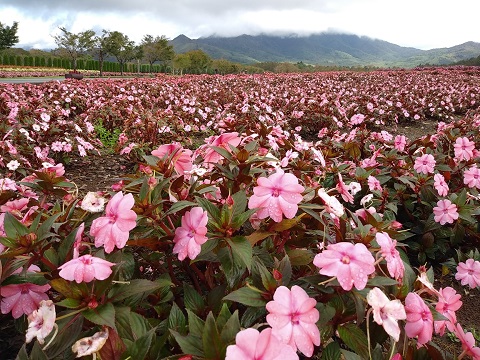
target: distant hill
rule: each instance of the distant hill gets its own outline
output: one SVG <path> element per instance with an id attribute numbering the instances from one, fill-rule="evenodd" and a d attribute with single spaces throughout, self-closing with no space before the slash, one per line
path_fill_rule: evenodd
<path id="1" fill-rule="evenodd" d="M 385 41 L 357 35 L 326 33 L 307 36 L 287 36 L 259 35 L 255 36 L 245 35 L 234 37 L 210 37 L 195 39 L 191 39 L 183 34 L 170 41 L 176 53 L 182 53 L 192 50 L 202 50 L 215 59 L 221 58 L 236 62 L 247 64 L 262 62 L 302 62 L 308 64 L 350 66 L 364 66 L 368 65 L 384 67 L 412 67 L 422 64 L 442 65 L 456 62 L 478 56 L 480 52 L 480 43 L 470 42 L 452 47 L 428 50 L 422 50 L 410 47 L 404 47 Z"/>

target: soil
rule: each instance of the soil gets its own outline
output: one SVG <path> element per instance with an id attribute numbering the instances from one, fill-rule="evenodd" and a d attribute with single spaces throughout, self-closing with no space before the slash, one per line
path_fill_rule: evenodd
<path id="1" fill-rule="evenodd" d="M 76 184 L 80 194 L 85 194 L 89 191 L 111 191 L 111 185 L 119 181 L 122 175 L 132 172 L 134 164 L 130 161 L 116 154 L 105 154 L 101 156 L 92 156 L 72 159 L 70 163 L 65 166 L 66 172 L 65 176 Z M 471 290 L 460 285 L 451 274 L 443 276 L 438 276 L 435 283 L 436 288 L 450 286 L 455 288 L 462 296 L 463 305 L 457 312 L 457 318 L 465 331 L 471 331 L 477 334 L 477 346 L 480 341 L 480 289 Z M 13 322 L 9 321 L 9 316 L 0 315 L 0 334 L 4 334 L 0 339 L 0 359 L 14 359 L 16 352 L 12 352 L 23 345 L 23 336 L 16 336 L 17 332 L 14 327 Z M 384 129 L 393 134 L 404 134 L 410 139 L 416 139 L 428 134 L 436 133 L 437 121 L 425 121 L 419 126 L 401 125 L 397 128 Z M 442 338 L 437 337 L 434 342 L 438 345 L 440 349 L 450 354 L 458 356 L 462 352 L 461 344 L 452 340 L 445 334 Z"/>

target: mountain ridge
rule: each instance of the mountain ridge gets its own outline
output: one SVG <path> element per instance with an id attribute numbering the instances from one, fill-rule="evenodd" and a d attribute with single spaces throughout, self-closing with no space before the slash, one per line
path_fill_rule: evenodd
<path id="1" fill-rule="evenodd" d="M 301 62 L 314 65 L 401 67 L 414 67 L 421 64 L 444 65 L 475 57 L 480 54 L 480 43 L 471 41 L 451 47 L 426 50 L 417 49 L 412 47 L 403 47 L 383 40 L 351 34 L 333 33 L 321 33 L 303 36 L 294 34 L 283 36 L 263 34 L 257 35 L 249 35 L 245 34 L 233 37 L 212 36 L 195 39 L 191 39 L 182 34 L 170 41 L 176 53 L 183 53 L 193 50 L 202 50 L 215 59 L 222 58 L 231 61 L 246 64 L 253 64 L 263 62 Z"/>

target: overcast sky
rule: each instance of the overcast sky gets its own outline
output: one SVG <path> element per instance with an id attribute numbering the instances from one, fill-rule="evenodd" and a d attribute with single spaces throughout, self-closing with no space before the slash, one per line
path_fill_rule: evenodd
<path id="1" fill-rule="evenodd" d="M 17 47 L 46 49 L 55 47 L 52 36 L 59 33 L 58 27 L 63 26 L 73 33 L 91 29 L 100 34 L 102 29 L 122 32 L 138 44 L 146 33 L 154 36 L 164 35 L 171 39 L 182 34 L 194 39 L 211 35 L 234 36 L 244 34 L 255 35 L 260 33 L 284 35 L 296 34 L 301 35 L 330 31 L 369 36 L 399 45 L 425 49 L 449 47 L 469 41 L 480 42 L 480 28 L 479 24 L 480 4 L 479 0 L 332 0 L 161 0 L 0 0 L 0 22 L 9 26 L 15 21 L 19 22 Z"/>

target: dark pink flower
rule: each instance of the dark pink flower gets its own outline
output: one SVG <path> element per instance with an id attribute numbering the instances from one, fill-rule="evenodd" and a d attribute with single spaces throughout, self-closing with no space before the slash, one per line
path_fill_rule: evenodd
<path id="1" fill-rule="evenodd" d="M 111 253 L 116 245 L 118 249 L 123 248 L 128 240 L 129 235 L 129 231 L 133 229 L 136 225 L 136 220 L 137 216 L 135 212 L 131 210 L 134 204 L 134 199 L 132 194 L 128 194 L 124 196 L 122 192 L 118 192 L 108 203 L 105 212 L 105 216 L 95 219 L 92 223 L 90 231 L 91 235 L 95 237 L 95 246 L 99 247 L 103 245 L 106 253 Z"/>
<path id="2" fill-rule="evenodd" d="M 21 284 L 12 284 L 0 287 L 0 293 L 2 297 L 1 304 L 1 310 L 2 314 L 8 314 L 11 310 L 13 318 L 17 319 L 24 314 L 27 315 L 31 314 L 35 310 L 37 310 L 41 301 L 49 299 L 45 292 L 50 289 L 50 285 L 42 285 L 42 286 L 29 283 L 25 283 Z"/>
<path id="3" fill-rule="evenodd" d="M 197 257 L 201 250 L 201 245 L 207 241 L 207 237 L 206 236 L 207 230 L 206 226 L 208 222 L 208 217 L 207 212 L 200 207 L 195 207 L 183 214 L 181 221 L 181 227 L 177 228 L 175 232 L 173 253 L 178 255 L 179 260 L 183 260 L 187 257 L 193 260 Z"/>
<path id="4" fill-rule="evenodd" d="M 462 138 L 457 138 L 455 143 L 454 146 L 455 160 L 460 161 L 465 160 L 467 161 L 474 157 L 473 152 L 475 148 L 475 143 L 471 141 L 466 137 L 460 137 Z"/>
<path id="5" fill-rule="evenodd" d="M 293 349 L 297 349 L 308 357 L 312 356 L 315 345 L 320 346 L 320 334 L 316 323 L 319 319 L 319 311 L 315 308 L 317 301 L 309 296 L 301 287 L 295 285 L 289 290 L 286 286 L 281 286 L 277 288 L 273 297 L 273 301 L 267 303 L 266 308 L 269 313 L 266 318 L 267 322 L 272 328 L 272 333 L 276 336 L 284 343 L 290 345 Z"/>
<path id="6" fill-rule="evenodd" d="M 459 262 L 457 268 L 457 272 L 455 275 L 455 279 L 461 281 L 461 285 L 469 285 L 472 289 L 480 286 L 480 262 L 473 259 L 468 259 L 464 262 Z"/>
<path id="7" fill-rule="evenodd" d="M 397 280 L 402 279 L 404 274 L 405 269 L 403 261 L 400 256 L 400 254 L 396 248 L 396 240 L 391 239 L 387 232 L 377 232 L 376 235 L 376 242 L 380 245 L 381 249 L 381 254 L 387 263 L 387 268 L 390 275 Z"/>
<path id="8" fill-rule="evenodd" d="M 272 328 L 265 328 L 261 333 L 257 330 L 252 328 L 248 328 L 237 333 L 235 345 L 229 345 L 226 350 L 226 356 L 225 360 L 298 360 L 298 356 L 293 348 L 290 346 L 281 342 L 277 337 L 272 334 Z"/>
<path id="9" fill-rule="evenodd" d="M 313 264 L 321 269 L 318 273 L 329 276 L 336 276 L 342 288 L 347 291 L 350 291 L 354 285 L 359 290 L 364 289 L 368 280 L 368 276 L 375 271 L 374 264 L 375 260 L 372 254 L 368 250 L 365 245 L 361 243 L 353 244 L 349 242 L 341 242 L 328 245 L 327 248 L 315 256 Z"/>
<path id="10" fill-rule="evenodd" d="M 391 300 L 378 288 L 376 287 L 369 291 L 367 298 L 367 302 L 372 307 L 374 320 L 377 324 L 382 325 L 385 331 L 397 342 L 399 341 L 400 332 L 400 328 L 398 324 L 398 320 L 406 320 L 406 313 L 403 304 L 397 299 Z"/>
<path id="11" fill-rule="evenodd" d="M 443 175 L 441 174 L 435 174 L 434 177 L 434 186 L 440 196 L 445 196 L 448 194 L 449 190 L 448 184 L 447 184 Z"/>
<path id="12" fill-rule="evenodd" d="M 480 169 L 475 166 L 473 166 L 464 171 L 464 184 L 468 186 L 470 188 L 477 187 L 475 188 L 480 189 Z"/>
<path id="13" fill-rule="evenodd" d="M 415 159 L 414 168 L 418 173 L 428 174 L 434 172 L 434 168 L 436 164 L 436 162 L 432 154 L 425 154 Z"/>
<path id="14" fill-rule="evenodd" d="M 157 149 L 152 151 L 152 155 L 156 156 L 161 159 L 169 161 L 173 165 L 175 170 L 177 174 L 182 175 L 186 172 L 191 170 L 193 164 L 192 155 L 192 151 L 188 149 L 184 149 L 181 144 L 177 143 L 172 143 L 170 144 L 162 145 Z"/>
<path id="15" fill-rule="evenodd" d="M 433 208 L 434 220 L 442 225 L 449 223 L 454 223 L 454 221 L 458 219 L 459 215 L 457 210 L 457 206 L 447 199 L 437 201 L 437 206 Z"/>
<path id="16" fill-rule="evenodd" d="M 433 333 L 433 317 L 431 311 L 420 296 L 415 293 L 409 293 L 405 299 L 406 321 L 405 330 L 407 336 L 411 338 L 418 337 L 418 344 L 422 345 L 431 340 Z"/>
<path id="17" fill-rule="evenodd" d="M 296 215 L 298 208 L 298 204 L 304 197 L 300 194 L 304 191 L 304 187 L 298 183 L 298 179 L 295 175 L 286 173 L 282 170 L 278 168 L 277 172 L 271 175 L 267 178 L 263 177 L 258 178 L 257 182 L 258 186 L 253 189 L 254 193 L 249 200 L 248 205 L 249 209 L 258 208 L 258 218 L 263 219 L 270 216 L 275 222 L 280 222 L 283 214 L 287 218 L 292 219 Z"/>
<path id="18" fill-rule="evenodd" d="M 78 283 L 85 282 L 90 282 L 95 279 L 100 280 L 106 280 L 112 273 L 111 267 L 115 265 L 115 264 L 100 258 L 87 254 L 71 260 L 65 263 L 59 267 L 60 270 L 59 275 L 66 280 L 75 281 Z"/>
<path id="19" fill-rule="evenodd" d="M 434 324 L 435 332 L 442 336 L 445 331 L 445 327 L 447 327 L 449 331 L 454 332 L 455 330 L 455 325 L 457 321 L 456 314 L 455 312 L 462 306 L 461 295 L 457 293 L 454 288 L 449 287 L 445 287 L 447 288 L 440 289 L 438 293 L 439 293 L 438 301 L 435 308 L 438 312 L 447 318 L 449 320 L 443 320 L 435 321 Z"/>

